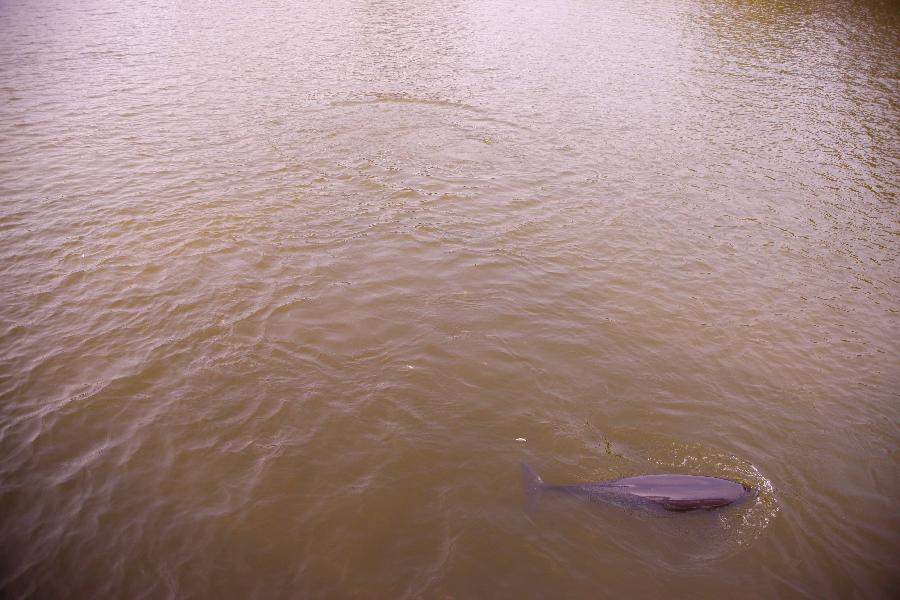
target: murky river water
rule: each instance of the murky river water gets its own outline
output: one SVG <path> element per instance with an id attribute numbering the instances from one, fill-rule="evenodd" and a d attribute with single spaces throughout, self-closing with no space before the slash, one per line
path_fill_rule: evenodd
<path id="1" fill-rule="evenodd" d="M 0 596 L 46 598 L 307 598 L 888 597 L 900 590 L 900 526 L 897 429 L 900 418 L 900 128 L 900 12 L 888 2 L 666 0 L 333 0 L 241 2 L 2 0 L 0 21 Z M 700 473 L 734 478 L 761 490 L 756 500 L 721 511 L 677 515 L 635 511 L 549 496 L 532 514 L 523 510 L 521 460 L 553 482 L 579 482 L 645 473 Z"/>

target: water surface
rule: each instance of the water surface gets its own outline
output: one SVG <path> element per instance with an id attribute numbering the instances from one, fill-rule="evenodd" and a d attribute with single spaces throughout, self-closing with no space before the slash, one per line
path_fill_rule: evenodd
<path id="1" fill-rule="evenodd" d="M 333 0 L 0 2 L 0 592 L 13 597 L 595 598 L 600 597 L 890 597 L 900 582 L 897 454 L 900 411 L 900 244 L 898 105 L 900 14 L 890 3 L 841 1 Z M 523 512 L 519 462 L 524 460 L 558 484 L 668 471 L 731 477 L 759 488 L 759 499 L 736 509 L 670 517 L 547 498 L 535 515 Z"/>

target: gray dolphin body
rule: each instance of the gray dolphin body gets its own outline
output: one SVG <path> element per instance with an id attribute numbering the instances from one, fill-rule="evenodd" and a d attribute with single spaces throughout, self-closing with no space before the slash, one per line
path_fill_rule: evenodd
<path id="1" fill-rule="evenodd" d="M 569 485 L 547 485 L 529 465 L 522 463 L 527 508 L 535 508 L 543 492 L 552 491 L 585 496 L 594 501 L 627 506 L 658 506 L 670 511 L 689 511 L 703 509 L 712 509 L 729 505 L 755 495 L 752 489 L 737 482 L 717 477 L 670 474 L 636 476 L 607 481 Z"/>

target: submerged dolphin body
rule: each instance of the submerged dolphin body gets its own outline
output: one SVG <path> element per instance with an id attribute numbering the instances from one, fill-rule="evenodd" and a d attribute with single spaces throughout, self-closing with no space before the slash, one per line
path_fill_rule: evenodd
<path id="1" fill-rule="evenodd" d="M 527 509 L 535 508 L 545 490 L 585 496 L 594 501 L 628 506 L 655 505 L 670 511 L 688 511 L 723 507 L 755 495 L 752 489 L 737 482 L 718 477 L 670 474 L 636 476 L 607 481 L 570 485 L 550 485 L 545 483 L 529 465 L 522 463 Z"/>

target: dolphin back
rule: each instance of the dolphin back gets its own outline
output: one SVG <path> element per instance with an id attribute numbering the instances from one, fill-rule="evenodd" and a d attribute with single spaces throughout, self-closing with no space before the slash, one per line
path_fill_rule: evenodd
<path id="1" fill-rule="evenodd" d="M 590 483 L 567 485 L 547 485 L 527 463 L 521 463 L 526 512 L 530 512 L 537 507 L 544 492 L 551 491 L 586 496 L 594 501 L 619 505 L 656 505 L 670 511 L 679 512 L 723 507 L 756 496 L 756 492 L 748 486 L 732 480 L 709 476 L 674 474 L 643 475 Z"/>

